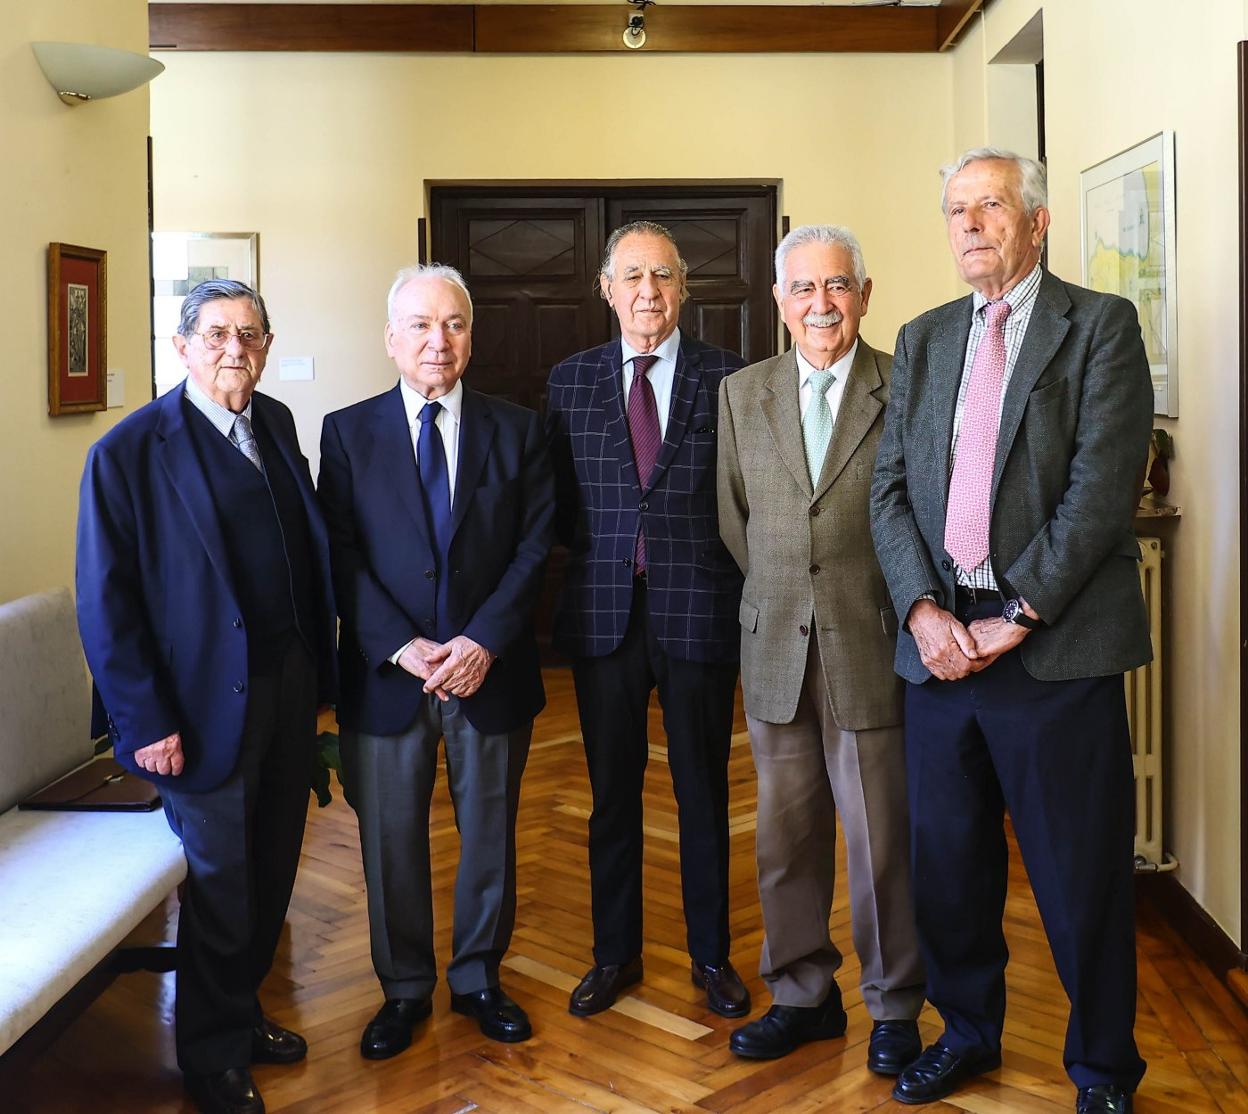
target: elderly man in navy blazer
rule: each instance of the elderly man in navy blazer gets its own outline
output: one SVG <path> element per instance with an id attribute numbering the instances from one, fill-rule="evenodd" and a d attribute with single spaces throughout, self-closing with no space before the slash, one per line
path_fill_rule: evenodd
<path id="1" fill-rule="evenodd" d="M 338 707 L 344 767 L 359 821 L 367 887 L 373 963 L 386 1000 L 361 1037 L 361 1055 L 374 1060 L 394 1056 L 409 1045 L 415 1024 L 429 1015 L 437 971 L 434 952 L 428 816 L 440 739 L 445 739 L 447 774 L 461 841 L 448 980 L 452 1009 L 476 1019 L 485 1036 L 507 1043 L 531 1036 L 527 1015 L 499 986 L 499 966 L 509 944 L 515 916 L 515 822 L 534 716 L 545 704 L 532 619 L 552 538 L 553 481 L 536 413 L 470 389 L 461 381 L 471 354 L 472 302 L 458 271 L 433 264 L 401 270 L 390 291 L 384 342 L 401 375 L 394 389 L 326 417 L 322 434 L 319 491 L 327 519 L 341 621 L 342 698 Z"/>
<path id="2" fill-rule="evenodd" d="M 716 489 L 717 392 L 723 378 L 743 365 L 739 356 L 682 335 L 677 326 L 688 270 L 669 231 L 657 224 L 640 220 L 616 230 L 607 242 L 599 288 L 618 316 L 622 338 L 563 360 L 549 375 L 546 427 L 556 475 L 559 535 L 571 550 L 555 624 L 555 644 L 570 655 L 593 796 L 589 841 L 595 964 L 570 996 L 570 1012 L 585 1017 L 609 1008 L 621 990 L 642 977 L 642 788 L 648 754 L 647 709 L 651 689 L 658 688 L 679 815 L 682 889 L 692 981 L 706 991 L 708 1007 L 729 1018 L 749 1012 L 749 995 L 729 960 L 727 771 L 739 653 L 740 571 L 719 538 Z"/>
<path id="3" fill-rule="evenodd" d="M 1039 259 L 1049 220 L 1044 167 L 1007 151 L 981 147 L 944 169 L 942 206 L 955 262 L 973 294 L 928 312 L 903 327 L 897 340 L 889 403 L 872 486 L 873 536 L 897 614 L 906 618 L 897 643 L 896 670 L 906 681 L 905 729 L 916 915 L 931 1000 L 945 1022 L 941 1037 L 900 1074 L 893 1096 L 906 1104 L 933 1102 L 1001 1062 L 1007 950 L 1001 926 L 1008 860 L 1002 813 L 1008 810 L 1059 974 L 1072 1003 L 1063 1055 L 1080 1114 L 1127 1114 L 1144 1068 L 1133 1037 L 1136 990 L 1134 926 L 1132 757 L 1121 674 L 1150 660 L 1151 648 L 1132 523 L 1151 430 L 1152 390 L 1136 309 L 1124 299 L 1069 284 L 1045 271 Z"/>
<path id="4" fill-rule="evenodd" d="M 214 280 L 198 284 L 185 299 L 174 344 L 189 373 L 184 384 L 123 419 L 89 450 L 82 482 L 78 526 L 77 602 L 81 635 L 118 761 L 159 785 L 170 825 L 183 841 L 188 867 L 177 932 L 176 1052 L 188 1089 L 202 1111 L 238 1114 L 264 1109 L 248 1065 L 293 1062 L 307 1054 L 303 1038 L 264 1019 L 256 993 L 272 962 L 294 882 L 306 816 L 318 699 L 333 700 L 335 684 L 334 621 L 326 533 L 288 408 L 255 391 L 272 337 L 261 296 L 239 282 Z"/>

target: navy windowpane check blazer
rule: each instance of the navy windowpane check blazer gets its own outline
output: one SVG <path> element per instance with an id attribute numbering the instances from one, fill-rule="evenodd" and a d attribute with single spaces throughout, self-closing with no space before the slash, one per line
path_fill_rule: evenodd
<path id="1" fill-rule="evenodd" d="M 724 377 L 744 365 L 739 356 L 681 335 L 665 438 L 652 477 L 643 489 L 635 468 L 624 407 L 620 340 L 569 357 L 552 369 L 547 390 L 546 433 L 556 478 L 558 536 L 571 550 L 555 621 L 555 646 L 573 656 L 604 656 L 619 646 L 628 624 L 634 581 L 633 557 L 638 530 L 644 523 L 647 557 L 648 606 L 653 630 L 666 654 L 685 661 L 733 661 L 739 656 L 739 605 L 743 577 L 719 536 L 716 489 L 718 387 Z"/>

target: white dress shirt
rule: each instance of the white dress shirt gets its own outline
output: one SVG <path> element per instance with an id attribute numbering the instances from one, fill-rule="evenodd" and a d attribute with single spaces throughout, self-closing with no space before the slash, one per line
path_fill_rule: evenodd
<path id="1" fill-rule="evenodd" d="M 834 374 L 825 394 L 834 426 L 837 418 L 846 380 L 852 367 L 859 341 L 856 338 L 849 351 L 827 369 L 817 369 L 806 359 L 798 346 L 794 346 L 798 370 L 799 406 L 803 419 L 813 398 L 814 392 L 810 380 L 811 373 L 817 370 L 830 370 Z"/>
<path id="2" fill-rule="evenodd" d="M 680 332 L 677 328 L 672 334 L 650 353 L 641 353 L 631 347 L 622 337 L 623 393 L 626 414 L 629 395 L 634 375 L 632 361 L 638 355 L 650 355 L 658 357 L 647 374 L 654 392 L 661 435 L 665 437 L 672 396 L 676 361 L 679 353 Z"/>
<path id="3" fill-rule="evenodd" d="M 446 459 L 450 502 L 453 507 L 457 472 L 460 422 L 463 396 L 462 380 L 457 382 L 450 392 L 436 400 L 443 407 L 434 420 L 435 425 L 442 438 Z M 414 455 L 419 468 L 419 436 L 421 424 L 419 416 L 424 407 L 430 400 L 411 387 L 401 377 L 400 388 L 409 428 Z"/>
<path id="4" fill-rule="evenodd" d="M 184 392 L 188 400 L 202 413 L 207 417 L 212 424 L 227 440 L 231 440 L 231 434 L 236 416 L 233 412 L 207 396 L 189 374 L 184 381 Z M 251 424 L 252 420 L 252 404 L 249 397 L 247 405 L 241 413 Z"/>

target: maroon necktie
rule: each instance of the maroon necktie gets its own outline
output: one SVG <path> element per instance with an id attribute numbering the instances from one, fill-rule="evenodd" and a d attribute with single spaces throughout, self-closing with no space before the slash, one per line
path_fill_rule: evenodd
<path id="1" fill-rule="evenodd" d="M 662 441 L 654 390 L 646 374 L 659 357 L 652 355 L 640 355 L 633 358 L 633 376 L 627 407 L 627 417 L 635 464 L 640 487 L 644 490 L 656 463 Z M 646 568 L 646 551 L 644 531 L 639 527 L 635 550 L 635 573 L 642 573 Z"/>

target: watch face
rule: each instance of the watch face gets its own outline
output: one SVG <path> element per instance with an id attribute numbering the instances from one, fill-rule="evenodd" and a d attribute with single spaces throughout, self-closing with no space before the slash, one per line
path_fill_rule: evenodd
<path id="1" fill-rule="evenodd" d="M 1015 623 L 1021 610 L 1021 606 L 1017 599 L 1009 599 L 1004 605 L 1002 615 L 1003 620 L 1010 623 Z"/>

